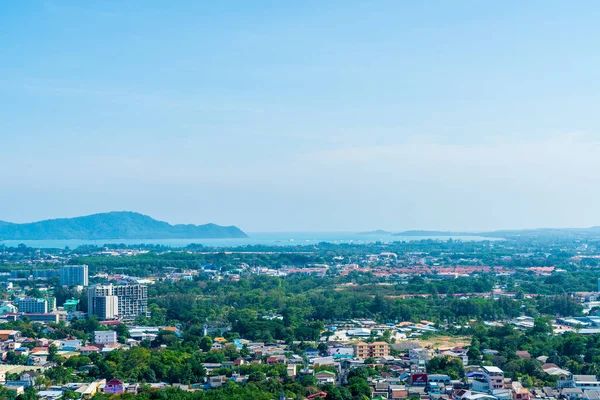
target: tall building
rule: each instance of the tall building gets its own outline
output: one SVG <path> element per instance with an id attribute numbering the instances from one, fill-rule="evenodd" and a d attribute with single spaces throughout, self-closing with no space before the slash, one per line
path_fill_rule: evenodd
<path id="1" fill-rule="evenodd" d="M 118 313 L 118 298 L 114 294 L 112 285 L 96 285 L 89 288 L 88 293 L 88 316 L 96 315 L 100 321 L 117 319 Z"/>
<path id="2" fill-rule="evenodd" d="M 147 286 L 137 284 L 133 285 L 114 286 L 114 293 L 118 298 L 118 315 L 124 319 L 134 319 L 139 316 L 149 316 L 148 308 L 148 304 Z"/>
<path id="3" fill-rule="evenodd" d="M 88 292 L 88 315 L 97 315 L 100 320 L 121 319 L 134 319 L 139 316 L 148 316 L 147 295 L 147 287 L 143 285 L 129 285 L 115 286 L 111 285 L 96 285 L 90 288 Z"/>
<path id="4" fill-rule="evenodd" d="M 75 285 L 88 286 L 88 265 L 65 265 L 60 267 L 60 284 L 66 286 L 73 286 Z"/>
<path id="5" fill-rule="evenodd" d="M 28 297 L 26 298 L 19 299 L 18 304 L 17 304 L 19 312 L 24 313 L 35 313 L 44 314 L 48 313 L 48 304 L 47 300 L 40 298 L 30 298 Z"/>

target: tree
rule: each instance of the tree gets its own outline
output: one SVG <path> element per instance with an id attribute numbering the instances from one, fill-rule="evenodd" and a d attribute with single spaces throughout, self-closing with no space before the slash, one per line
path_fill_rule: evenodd
<path id="1" fill-rule="evenodd" d="M 48 349 L 48 352 L 47 361 L 51 362 L 54 361 L 58 353 L 58 349 L 55 344 L 51 344 Z"/>
<path id="2" fill-rule="evenodd" d="M 323 356 L 327 356 L 329 347 L 324 343 L 319 343 L 319 345 L 317 347 L 318 350 L 320 355 Z"/>
<path id="3" fill-rule="evenodd" d="M 30 386 L 25 389 L 23 394 L 19 395 L 16 400 L 35 400 L 39 399 L 39 397 L 34 387 Z"/>
<path id="4" fill-rule="evenodd" d="M 47 388 L 50 384 L 50 380 L 45 377 L 46 376 L 41 375 L 34 377 L 34 385 L 39 391 L 43 386 L 43 388 Z"/>
<path id="5" fill-rule="evenodd" d="M 202 351 L 207 352 L 211 350 L 213 345 L 213 341 L 211 337 L 207 336 L 205 336 L 200 339 L 199 346 Z"/>
<path id="6" fill-rule="evenodd" d="M 75 400 L 79 398 L 79 395 L 75 392 L 71 390 L 66 390 L 63 394 L 62 399 L 65 400 Z"/>
<path id="7" fill-rule="evenodd" d="M 250 373 L 248 376 L 248 382 L 262 382 L 266 379 L 266 375 L 263 373 L 259 371 L 257 371 Z"/>

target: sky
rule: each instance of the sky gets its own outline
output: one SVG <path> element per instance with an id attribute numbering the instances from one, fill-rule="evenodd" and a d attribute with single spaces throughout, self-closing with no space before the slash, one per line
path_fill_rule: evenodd
<path id="1" fill-rule="evenodd" d="M 395 1 L 313 0 L 291 1 L 74 1 L 7 1 L 0 14 L 0 221 L 24 222 L 118 210 L 137 211 L 171 223 L 213 223 L 238 226 L 246 231 L 345 231 L 379 229 L 481 230 L 546 227 L 586 227 L 600 224 L 600 1 Z"/>

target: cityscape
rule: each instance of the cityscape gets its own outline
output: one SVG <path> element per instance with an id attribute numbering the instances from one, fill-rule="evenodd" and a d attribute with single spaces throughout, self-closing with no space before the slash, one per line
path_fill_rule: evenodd
<path id="1" fill-rule="evenodd" d="M 0 16 L 0 400 L 600 400 L 600 51 L 600 1 L 349 0 L 225 1 L 161 0 L 15 0 L 1 2 Z"/>
<path id="2" fill-rule="evenodd" d="M 600 336 L 600 238 L 515 237 L 502 240 L 461 241 L 431 239 L 389 243 L 250 246 L 219 249 L 196 245 L 172 249 L 161 245 L 110 245 L 60 249 L 0 246 L 0 292 L 4 299 L 0 306 L 0 381 L 4 395 L 26 396 L 33 392 L 41 399 L 80 398 L 111 398 L 116 395 L 206 396 L 197 398 L 353 398 L 450 400 L 455 399 L 589 399 L 600 393 L 595 361 L 596 341 Z"/>

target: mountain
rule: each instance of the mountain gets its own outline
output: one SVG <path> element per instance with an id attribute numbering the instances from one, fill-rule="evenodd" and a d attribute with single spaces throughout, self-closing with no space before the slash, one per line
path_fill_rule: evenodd
<path id="1" fill-rule="evenodd" d="M 600 227 L 595 226 L 588 228 L 544 228 L 516 230 L 506 230 L 471 232 L 433 231 L 415 230 L 395 233 L 392 236 L 476 236 L 493 238 L 516 239 L 521 238 L 536 239 L 559 239 L 591 237 L 595 238 L 600 237 Z"/>
<path id="2" fill-rule="evenodd" d="M 420 230 L 410 230 L 408 231 L 399 232 L 392 235 L 395 236 L 450 236 L 475 235 L 473 234 L 469 234 L 457 232 L 434 231 Z"/>
<path id="3" fill-rule="evenodd" d="M 75 239 L 86 240 L 109 239 L 166 239 L 177 238 L 188 239 L 211 238 L 244 238 L 248 237 L 243 231 L 234 226 L 221 226 L 213 224 L 197 225 L 172 225 L 138 213 L 124 211 L 126 212 L 109 212 L 80 217 L 45 220 L 37 222 L 18 224 L 0 221 L 0 239 L 7 240 L 62 240 Z"/>
<path id="4" fill-rule="evenodd" d="M 360 232 L 357 234 L 362 235 L 390 235 L 393 233 L 388 231 L 382 230 L 373 230 L 375 231 L 370 231 Z"/>

